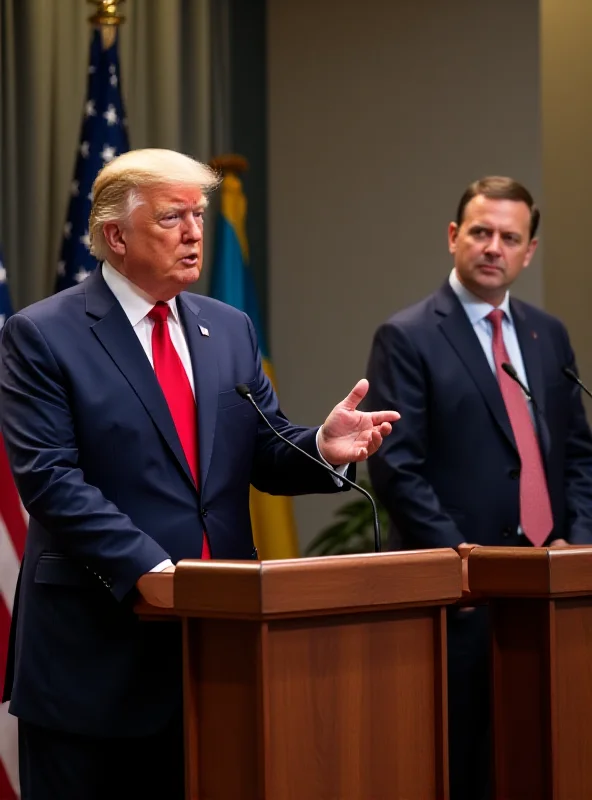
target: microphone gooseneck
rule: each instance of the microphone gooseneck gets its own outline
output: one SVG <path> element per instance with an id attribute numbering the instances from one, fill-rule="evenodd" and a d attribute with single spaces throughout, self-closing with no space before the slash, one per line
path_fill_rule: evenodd
<path id="1" fill-rule="evenodd" d="M 578 385 L 588 396 L 592 398 L 592 393 L 587 387 L 580 379 L 574 371 L 567 366 L 563 366 L 562 369 L 563 374 L 570 380 Z"/>
<path id="2" fill-rule="evenodd" d="M 520 379 L 513 365 L 508 362 L 503 362 L 501 366 L 504 371 L 513 380 L 518 384 L 528 399 L 533 405 L 536 409 L 536 404 L 533 397 L 531 393 L 524 383 Z"/>
<path id="3" fill-rule="evenodd" d="M 235 388 L 240 397 L 248 401 L 253 407 L 267 426 L 277 437 L 319 466 L 331 473 L 334 477 L 352 487 L 362 494 L 370 501 L 373 511 L 374 537 L 374 544 L 375 552 L 381 552 L 381 542 L 380 529 L 377 508 L 374 500 L 370 493 L 357 484 L 341 474 L 328 465 L 323 462 L 318 460 L 285 437 L 275 429 L 266 416 L 256 403 L 247 384 L 237 384 Z"/>

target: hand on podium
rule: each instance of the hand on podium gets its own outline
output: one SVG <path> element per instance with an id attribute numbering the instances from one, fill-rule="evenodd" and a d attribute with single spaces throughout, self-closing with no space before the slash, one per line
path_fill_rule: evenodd
<path id="1" fill-rule="evenodd" d="M 172 608 L 174 604 L 173 593 L 173 577 L 161 578 L 163 574 L 175 572 L 175 565 L 167 567 L 160 572 L 150 572 L 141 576 L 136 583 L 136 587 L 146 602 L 152 605 L 164 608 Z"/>
<path id="2" fill-rule="evenodd" d="M 550 545 L 549 546 L 550 548 L 567 547 L 572 546 L 566 540 L 562 538 L 555 539 L 557 540 L 552 541 Z"/>

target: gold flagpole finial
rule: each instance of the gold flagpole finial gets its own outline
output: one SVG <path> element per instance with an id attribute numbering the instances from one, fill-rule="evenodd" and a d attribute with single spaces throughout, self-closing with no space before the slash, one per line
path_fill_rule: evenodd
<path id="1" fill-rule="evenodd" d="M 100 27 L 102 40 L 103 48 L 108 49 L 115 41 L 118 26 L 125 21 L 125 17 L 118 14 L 118 4 L 126 0 L 86 0 L 97 7 L 96 11 L 93 15 L 89 17 L 89 22 L 96 27 Z"/>

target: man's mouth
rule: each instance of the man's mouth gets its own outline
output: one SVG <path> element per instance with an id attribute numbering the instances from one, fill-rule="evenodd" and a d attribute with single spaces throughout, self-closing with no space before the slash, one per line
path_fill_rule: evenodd
<path id="1" fill-rule="evenodd" d="M 481 263 L 476 266 L 480 269 L 487 271 L 498 272 L 503 271 L 502 265 L 491 263 Z"/>
<path id="2" fill-rule="evenodd" d="M 194 266 L 198 264 L 199 258 L 197 254 L 189 254 L 181 259 L 182 263 L 188 266 Z"/>

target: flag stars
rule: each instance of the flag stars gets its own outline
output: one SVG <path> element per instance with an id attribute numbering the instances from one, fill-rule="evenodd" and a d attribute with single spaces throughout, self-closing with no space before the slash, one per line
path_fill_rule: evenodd
<path id="1" fill-rule="evenodd" d="M 114 159 L 116 155 L 116 148 L 105 144 L 102 151 L 100 155 L 104 163 L 108 163 Z"/>
<path id="2" fill-rule="evenodd" d="M 78 270 L 74 277 L 74 278 L 77 283 L 81 283 L 90 275 L 90 271 L 81 266 Z"/>
<path id="3" fill-rule="evenodd" d="M 3 328 L 6 321 L 6 314 L 0 314 L 0 331 Z"/>
<path id="4" fill-rule="evenodd" d="M 87 118 L 92 116 L 96 116 L 95 100 L 90 99 L 86 102 L 85 109 L 85 115 Z"/>
<path id="5" fill-rule="evenodd" d="M 115 125 L 119 121 L 116 110 L 114 105 L 110 104 L 107 109 L 103 115 L 104 118 L 107 122 L 109 126 Z"/>
<path id="6" fill-rule="evenodd" d="M 80 237 L 79 241 L 86 247 L 86 249 L 90 251 L 91 242 L 90 238 L 89 231 L 86 231 L 84 235 Z"/>
<path id="7" fill-rule="evenodd" d="M 111 86 L 113 87 L 117 87 L 118 83 L 118 78 L 116 74 L 112 74 L 109 80 Z"/>
<path id="8" fill-rule="evenodd" d="M 69 239 L 70 239 L 72 232 L 72 223 L 69 221 L 65 223 L 63 231 L 64 238 Z"/>
<path id="9" fill-rule="evenodd" d="M 6 271 L 1 262 L 0 263 L 0 283 L 4 283 L 6 280 Z"/>
<path id="10" fill-rule="evenodd" d="M 90 65 L 88 69 L 88 74 L 90 75 L 95 74 L 96 70 L 96 68 L 94 65 Z"/>
<path id="11" fill-rule="evenodd" d="M 78 180 L 73 180 L 71 184 L 70 191 L 71 196 L 75 197 L 79 196 L 80 189 Z"/>
<path id="12" fill-rule="evenodd" d="M 89 142 L 85 141 L 84 140 L 81 144 L 79 149 L 82 156 L 85 159 L 89 157 L 90 150 L 90 146 Z"/>
<path id="13" fill-rule="evenodd" d="M 66 266 L 65 261 L 62 260 L 58 262 L 57 269 L 57 275 L 60 277 L 64 277 L 66 274 Z"/>

